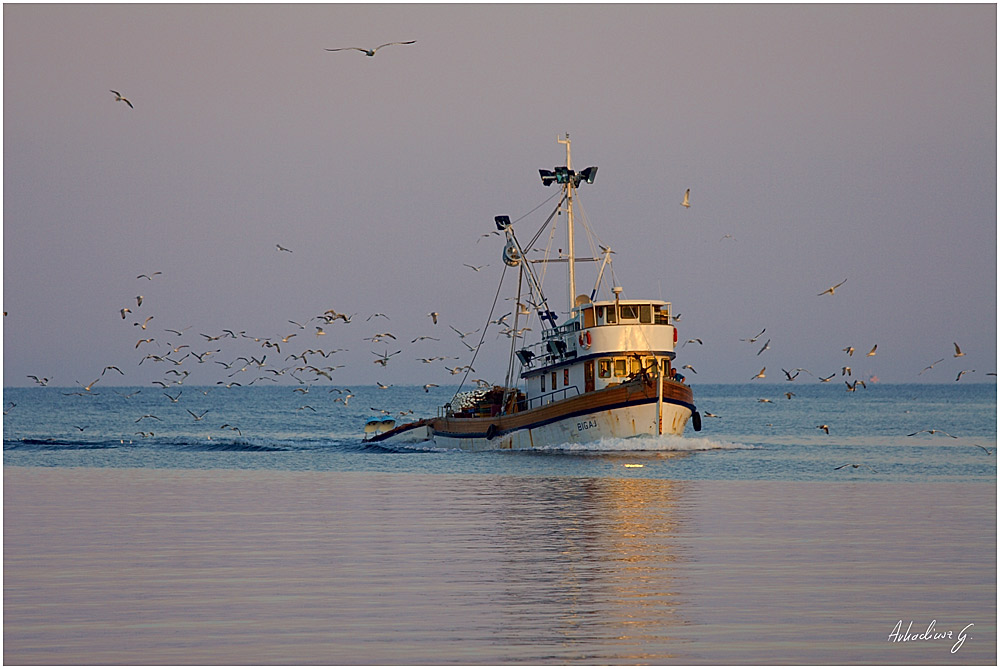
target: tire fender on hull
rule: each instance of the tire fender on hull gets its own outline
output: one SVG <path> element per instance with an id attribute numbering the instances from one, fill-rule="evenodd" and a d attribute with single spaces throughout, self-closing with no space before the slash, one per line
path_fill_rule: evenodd
<path id="1" fill-rule="evenodd" d="M 692 425 L 695 432 L 700 432 L 702 427 L 701 416 L 698 411 L 694 411 L 691 416 L 692 420 Z"/>

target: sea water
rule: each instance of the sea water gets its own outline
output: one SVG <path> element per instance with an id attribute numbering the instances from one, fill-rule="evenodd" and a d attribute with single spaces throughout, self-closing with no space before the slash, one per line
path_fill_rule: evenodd
<path id="1" fill-rule="evenodd" d="M 838 481 L 846 478 L 887 482 L 996 482 L 996 439 L 997 427 L 996 386 L 989 384 L 893 385 L 871 384 L 852 393 L 835 384 L 695 385 L 695 403 L 703 415 L 701 433 L 689 425 L 683 437 L 664 436 L 606 440 L 584 444 L 553 444 L 540 451 L 469 453 L 443 451 L 430 444 L 391 448 L 362 443 L 364 422 L 371 417 L 393 417 L 400 423 L 435 414 L 453 395 L 456 388 L 435 388 L 429 394 L 418 387 L 355 387 L 331 392 L 327 387 L 245 387 L 100 388 L 81 395 L 73 388 L 8 388 L 4 390 L 4 465 L 153 468 L 215 468 L 578 476 L 622 475 L 664 479 Z M 621 463 L 632 460 L 645 467 L 624 471 Z"/>
<path id="2" fill-rule="evenodd" d="M 388 412 L 401 421 L 434 413 L 455 389 L 357 387 L 339 394 L 324 388 L 168 388 L 98 388 L 84 395 L 55 387 L 4 390 L 4 664 L 983 664 L 996 665 L 996 390 L 992 385 L 893 386 L 873 384 L 852 394 L 828 384 L 694 387 L 705 429 L 681 437 L 610 440 L 589 445 L 557 444 L 540 452 L 463 453 L 426 446 L 388 449 L 361 442 L 364 421 Z"/>

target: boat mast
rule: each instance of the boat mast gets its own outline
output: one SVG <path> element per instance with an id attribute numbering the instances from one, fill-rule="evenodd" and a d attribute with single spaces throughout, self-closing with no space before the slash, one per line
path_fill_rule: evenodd
<path id="1" fill-rule="evenodd" d="M 570 318 L 574 315 L 577 310 L 575 302 L 576 298 L 574 231 L 574 219 L 573 204 L 576 188 L 582 183 L 594 183 L 597 171 L 597 166 L 590 166 L 583 170 L 579 174 L 573 171 L 571 165 L 571 148 L 569 136 L 567 132 L 564 138 L 557 138 L 558 142 L 566 146 L 566 165 L 556 167 L 551 170 L 540 169 L 539 173 L 544 186 L 549 186 L 553 183 L 558 183 L 563 187 L 567 216 L 567 252 L 566 260 L 568 264 L 569 304 Z M 561 203 L 555 211 L 561 211 Z M 553 319 L 553 328 L 555 323 Z"/>
<path id="2" fill-rule="evenodd" d="M 576 305 L 575 269 L 574 229 L 573 206 L 573 197 L 575 190 L 573 179 L 569 179 L 565 185 L 566 193 L 568 261 L 569 307 L 570 318 L 574 317 Z M 571 145 L 569 133 L 565 133 L 565 139 L 557 139 L 558 142 L 566 145 L 566 168 L 572 175 L 571 152 Z"/>

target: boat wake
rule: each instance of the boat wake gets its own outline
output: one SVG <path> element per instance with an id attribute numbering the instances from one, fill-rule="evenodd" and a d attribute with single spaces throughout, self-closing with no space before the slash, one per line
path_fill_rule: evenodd
<path id="1" fill-rule="evenodd" d="M 617 452 L 640 451 L 680 451 L 684 452 L 747 449 L 758 448 L 752 445 L 703 437 L 685 437 L 673 435 L 663 435 L 658 437 L 605 438 L 594 442 L 580 444 L 574 443 L 566 443 L 543 447 L 533 450 L 579 452 Z"/>

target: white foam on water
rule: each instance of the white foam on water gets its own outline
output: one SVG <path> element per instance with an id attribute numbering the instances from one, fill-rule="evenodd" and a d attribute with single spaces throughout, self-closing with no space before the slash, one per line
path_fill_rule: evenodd
<path id="1" fill-rule="evenodd" d="M 700 451 L 746 449 L 753 449 L 757 446 L 705 437 L 687 437 L 672 435 L 657 436 L 631 437 L 613 437 L 585 443 L 565 443 L 530 450 L 586 452 L 654 451 Z"/>

